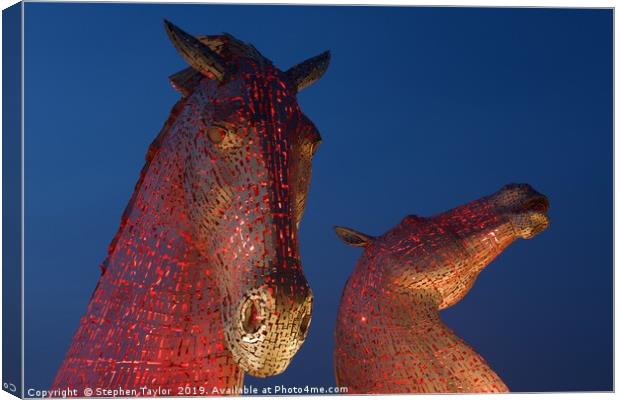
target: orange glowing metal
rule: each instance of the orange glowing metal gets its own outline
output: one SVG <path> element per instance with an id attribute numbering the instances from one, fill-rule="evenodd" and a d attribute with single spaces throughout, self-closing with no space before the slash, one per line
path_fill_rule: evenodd
<path id="1" fill-rule="evenodd" d="M 407 216 L 398 225 L 382 236 L 374 237 L 346 228 L 337 227 L 336 232 L 349 245 L 366 247 L 344 289 L 338 314 L 335 338 L 336 342 L 334 357 L 337 385 L 349 387 L 349 393 L 423 393 L 468 392 L 505 392 L 508 388 L 482 357 L 447 327 L 439 318 L 439 310 L 450 306 L 461 300 L 472 287 L 479 273 L 512 242 L 518 238 L 529 239 L 548 227 L 548 200 L 527 185 L 512 184 L 492 195 L 430 218 Z"/>

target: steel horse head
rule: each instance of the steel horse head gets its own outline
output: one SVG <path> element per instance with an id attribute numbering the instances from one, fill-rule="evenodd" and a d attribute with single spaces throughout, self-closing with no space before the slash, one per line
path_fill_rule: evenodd
<path id="1" fill-rule="evenodd" d="M 214 274 L 219 276 L 219 288 L 222 298 L 222 315 L 227 346 L 242 369 L 256 376 L 273 375 L 284 370 L 304 339 L 310 322 L 312 294 L 302 271 L 298 248 L 297 228 L 303 213 L 310 177 L 311 159 L 321 139 L 317 130 L 301 111 L 296 99 L 296 93 L 317 80 L 327 68 L 329 55 L 324 53 L 283 73 L 255 49 L 229 35 L 195 38 L 166 21 L 166 29 L 174 46 L 191 67 L 172 77 L 172 82 L 186 97 L 185 115 L 180 116 L 177 130 L 196 143 L 190 154 L 188 180 L 194 197 L 188 208 L 189 217 L 195 223 L 198 249 L 210 260 Z"/>
<path id="2" fill-rule="evenodd" d="M 301 111 L 295 95 L 319 79 L 328 67 L 329 53 L 325 52 L 282 72 L 253 47 L 228 34 L 194 37 L 165 20 L 165 29 L 172 43 L 189 67 L 170 77 L 172 85 L 182 96 L 147 154 L 147 161 L 102 268 L 103 272 L 54 385 L 95 386 L 154 384 L 171 387 L 196 382 L 232 387 L 241 384 L 244 371 L 261 378 L 283 372 L 306 338 L 311 318 L 313 296 L 302 269 L 298 244 L 298 227 L 303 214 L 310 181 L 312 158 L 322 138 L 313 124 Z"/>
<path id="3" fill-rule="evenodd" d="M 472 287 L 481 271 L 518 238 L 529 239 L 546 229 L 549 223 L 547 214 L 549 203 L 545 197 L 526 184 L 509 184 L 496 193 L 432 217 L 407 216 L 398 225 L 379 237 L 373 237 L 348 228 L 337 227 L 336 232 L 347 244 L 366 248 L 345 286 L 338 313 L 336 332 L 336 349 L 334 355 L 337 384 L 349 387 L 349 393 L 482 392 L 501 392 L 509 389 L 479 354 L 441 322 L 438 311 L 459 302 Z"/>

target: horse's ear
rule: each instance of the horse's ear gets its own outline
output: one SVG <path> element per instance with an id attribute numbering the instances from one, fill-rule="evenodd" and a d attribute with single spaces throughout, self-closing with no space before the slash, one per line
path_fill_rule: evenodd
<path id="1" fill-rule="evenodd" d="M 210 48 L 210 47 L 191 35 L 185 32 L 167 20 L 164 20 L 165 29 L 172 43 L 176 49 L 189 65 L 204 75 L 217 81 L 222 82 L 227 72 L 227 67 L 221 56 Z"/>
<path id="2" fill-rule="evenodd" d="M 206 35 L 196 36 L 197 40 L 202 43 L 223 58 L 231 54 L 239 54 L 242 43 L 229 34 L 222 35 Z M 181 93 L 184 96 L 188 96 L 193 92 L 204 76 L 196 68 L 190 66 L 170 76 L 169 79 L 174 89 Z"/>
<path id="3" fill-rule="evenodd" d="M 349 228 L 337 226 L 334 227 L 336 233 L 343 242 L 352 246 L 361 247 L 366 247 L 374 241 L 375 237 L 371 236 Z"/>
<path id="4" fill-rule="evenodd" d="M 194 90 L 201 80 L 204 75 L 203 75 L 192 67 L 189 67 L 179 72 L 169 76 L 170 83 L 172 84 L 173 88 L 179 92 L 184 96 L 189 96 Z"/>
<path id="5" fill-rule="evenodd" d="M 330 61 L 330 51 L 326 51 L 292 67 L 285 72 L 285 74 L 296 90 L 298 92 L 313 84 L 315 82 L 320 79 L 327 69 Z"/>

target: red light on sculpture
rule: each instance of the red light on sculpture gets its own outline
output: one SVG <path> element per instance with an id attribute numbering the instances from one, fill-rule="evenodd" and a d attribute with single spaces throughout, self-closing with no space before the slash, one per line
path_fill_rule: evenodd
<path id="1" fill-rule="evenodd" d="M 166 21 L 166 30 L 175 47 L 190 66 L 169 79 L 182 96 L 147 153 L 146 162 L 102 267 L 103 272 L 52 386 L 76 389 L 122 387 L 125 391 L 149 385 L 173 390 L 168 395 L 188 394 L 175 392 L 179 387 L 236 388 L 242 385 L 244 371 L 257 376 L 270 376 L 283 371 L 304 341 L 313 299 L 300 265 L 296 231 L 304 209 L 311 172 L 313 149 L 320 136 L 311 121 L 300 111 L 295 94 L 320 78 L 328 66 L 329 53 L 314 57 L 283 73 L 254 48 L 229 35 L 193 37 Z M 296 268 L 286 267 L 294 259 Z"/>

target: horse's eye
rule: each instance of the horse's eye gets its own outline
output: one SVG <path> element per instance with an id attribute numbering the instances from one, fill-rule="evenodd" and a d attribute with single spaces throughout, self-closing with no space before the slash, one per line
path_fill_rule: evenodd
<path id="1" fill-rule="evenodd" d="M 321 143 L 321 139 L 320 139 L 312 143 L 311 144 L 312 148 L 311 151 L 311 155 L 314 156 L 318 148 Z"/>
<path id="2" fill-rule="evenodd" d="M 227 132 L 224 128 L 216 126 L 212 126 L 214 127 L 210 127 L 207 131 L 207 135 L 211 142 L 215 144 L 219 144 L 223 141 L 225 137 Z"/>
<path id="3" fill-rule="evenodd" d="M 308 133 L 307 134 L 306 139 L 309 144 L 310 144 L 311 148 L 311 154 L 313 157 L 322 141 L 322 137 L 321 136 L 318 132 L 317 130 L 312 130 Z"/>

